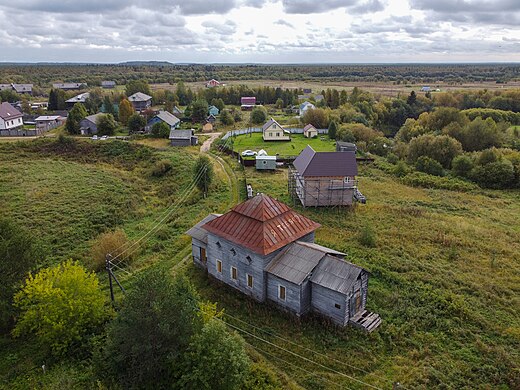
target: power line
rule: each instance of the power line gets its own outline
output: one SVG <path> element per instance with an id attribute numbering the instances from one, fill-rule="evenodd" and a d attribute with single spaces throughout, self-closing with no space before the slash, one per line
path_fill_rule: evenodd
<path id="1" fill-rule="evenodd" d="M 290 354 L 303 360 L 316 365 L 320 367 L 359 383 L 371 388 L 379 390 L 383 390 L 383 389 L 365 382 L 342 372 L 336 370 L 332 368 L 308 358 L 304 356 L 289 350 L 262 338 L 235 325 L 229 323 L 221 319 L 218 319 L 230 327 L 241 332 L 257 339 L 269 345 L 284 351 Z"/>
<path id="2" fill-rule="evenodd" d="M 337 386 L 342 389 L 352 390 L 350 388 L 329 379 L 325 377 L 320 376 L 316 373 L 310 373 L 305 369 L 280 357 L 275 355 L 260 348 L 256 347 L 252 345 L 246 341 L 246 344 L 250 346 L 250 347 L 263 353 L 288 365 L 293 367 L 299 370 L 301 370 L 312 376 L 315 376 L 323 379 Z"/>
<path id="3" fill-rule="evenodd" d="M 290 344 L 301 348 L 307 351 L 320 356 L 326 359 L 343 365 L 362 372 L 368 375 L 372 375 L 376 378 L 389 382 L 392 382 L 387 378 L 385 378 L 374 373 L 361 368 L 359 368 L 346 362 L 337 359 L 311 349 L 280 336 L 274 332 L 270 332 L 231 315 L 225 312 L 224 311 L 224 315 L 235 320 L 247 325 L 262 332 L 266 334 L 277 338 L 285 342 Z M 404 386 L 400 386 L 404 389 L 406 389 Z"/>

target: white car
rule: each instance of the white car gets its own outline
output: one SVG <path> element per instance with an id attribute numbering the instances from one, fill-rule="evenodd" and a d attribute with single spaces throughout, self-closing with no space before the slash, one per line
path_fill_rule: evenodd
<path id="1" fill-rule="evenodd" d="M 110 138 L 106 135 L 102 135 L 104 136 L 101 136 L 100 140 L 106 140 Z"/>
<path id="2" fill-rule="evenodd" d="M 98 140 L 98 136 L 96 135 L 94 135 L 90 138 L 93 140 Z"/>
<path id="3" fill-rule="evenodd" d="M 257 152 L 250 150 L 246 150 L 241 153 L 242 156 L 254 156 L 258 153 Z"/>

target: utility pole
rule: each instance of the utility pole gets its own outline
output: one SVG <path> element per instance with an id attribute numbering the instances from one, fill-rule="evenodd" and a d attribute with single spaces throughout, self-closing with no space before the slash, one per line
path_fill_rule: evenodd
<path id="1" fill-rule="evenodd" d="M 111 264 L 110 259 L 111 261 L 111 256 L 110 254 L 106 254 L 105 260 L 106 262 L 106 268 L 108 275 L 109 280 L 110 294 L 112 303 L 114 303 L 114 294 L 113 290 L 112 273 Z"/>

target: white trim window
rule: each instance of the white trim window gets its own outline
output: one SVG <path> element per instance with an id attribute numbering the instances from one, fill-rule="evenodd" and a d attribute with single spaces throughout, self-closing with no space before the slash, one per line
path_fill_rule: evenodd
<path id="1" fill-rule="evenodd" d="M 254 281 L 253 276 L 249 274 L 246 274 L 246 278 L 247 286 L 248 288 L 253 289 Z"/>
<path id="2" fill-rule="evenodd" d="M 222 273 L 222 261 L 220 260 L 216 260 L 216 269 L 217 273 Z"/>
<path id="3" fill-rule="evenodd" d="M 231 265 L 230 272 L 230 276 L 232 280 L 237 281 L 238 277 L 238 271 L 236 267 L 232 266 Z"/>
<path id="4" fill-rule="evenodd" d="M 287 300 L 286 299 L 286 287 L 282 285 L 279 285 L 278 288 L 278 298 L 283 301 Z"/>

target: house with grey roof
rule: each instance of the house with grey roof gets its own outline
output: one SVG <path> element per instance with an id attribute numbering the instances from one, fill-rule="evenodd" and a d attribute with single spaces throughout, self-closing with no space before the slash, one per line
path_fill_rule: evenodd
<path id="1" fill-rule="evenodd" d="M 97 134 L 98 130 L 97 125 L 97 121 L 101 115 L 106 115 L 102 113 L 96 113 L 98 114 L 90 115 L 81 120 L 79 124 L 80 126 L 80 131 L 81 135 L 86 135 Z"/>
<path id="2" fill-rule="evenodd" d="M 355 152 L 316 152 L 311 146 L 307 146 L 294 161 L 289 171 L 289 191 L 294 200 L 298 200 L 304 207 L 335 206 L 350 206 L 357 200 L 365 204 L 366 200 L 357 187 L 357 176 L 358 172 Z"/>
<path id="3" fill-rule="evenodd" d="M 139 92 L 134 93 L 136 94 L 131 95 L 128 99 L 136 111 L 143 111 L 151 107 L 152 103 L 152 97 L 146 94 Z"/>
<path id="4" fill-rule="evenodd" d="M 337 141 L 336 144 L 336 151 L 341 152 L 352 152 L 356 153 L 357 151 L 357 146 L 353 143 L 341 141 Z"/>
<path id="5" fill-rule="evenodd" d="M 262 126 L 263 141 L 290 141 L 291 139 L 289 131 L 284 129 L 277 121 L 272 118 Z"/>
<path id="6" fill-rule="evenodd" d="M 316 128 L 311 124 L 307 124 L 303 129 L 303 131 L 304 137 L 309 138 L 313 138 L 318 136 L 318 132 Z"/>
<path id="7" fill-rule="evenodd" d="M 52 84 L 52 88 L 56 89 L 67 90 L 78 90 L 82 89 L 87 88 L 87 84 L 85 83 L 78 83 L 69 82 L 65 83 L 54 83 Z"/>
<path id="8" fill-rule="evenodd" d="M 117 82 L 113 81 L 106 80 L 101 82 L 101 87 L 105 89 L 111 89 L 115 88 Z"/>
<path id="9" fill-rule="evenodd" d="M 11 90 L 19 94 L 32 94 L 33 86 L 33 84 L 19 84 L 12 83 L 8 84 L 0 84 L 0 91 L 7 90 Z"/>
<path id="10" fill-rule="evenodd" d="M 309 109 L 314 109 L 316 108 L 315 105 L 307 101 L 306 101 L 299 105 L 299 116 L 303 116 Z"/>
<path id="11" fill-rule="evenodd" d="M 72 108 L 76 103 L 80 103 L 84 104 L 89 97 L 90 97 L 90 93 L 89 92 L 85 92 L 77 95 L 65 101 L 67 108 Z"/>
<path id="12" fill-rule="evenodd" d="M 0 105 L 0 132 L 2 132 L 2 135 L 8 135 L 15 134 L 11 131 L 16 131 L 23 128 L 23 114 L 14 107 L 8 102 L 2 102 Z"/>
<path id="13" fill-rule="evenodd" d="M 153 125 L 157 123 L 162 122 L 169 126 L 170 130 L 177 129 L 180 124 L 181 120 L 174 115 L 167 111 L 160 111 L 156 114 L 149 120 L 145 129 L 148 131 L 152 130 Z"/>
<path id="14" fill-rule="evenodd" d="M 210 214 L 187 232 L 192 239 L 192 255 L 194 264 L 203 269 L 211 276 L 259 302 L 270 302 L 278 307 L 299 317 L 311 313 L 317 313 L 341 326 L 351 324 L 372 332 L 381 322 L 379 315 L 366 311 L 369 274 L 367 270 L 346 260 L 345 253 L 314 243 L 315 231 L 320 225 L 293 210 L 286 205 L 264 194 L 258 195 L 234 207 L 225 214 Z"/>
<path id="15" fill-rule="evenodd" d="M 194 135 L 194 129 L 186 130 L 180 130 L 172 129 L 169 134 L 169 138 L 171 146 L 193 146 L 198 144 L 198 137 Z"/>

